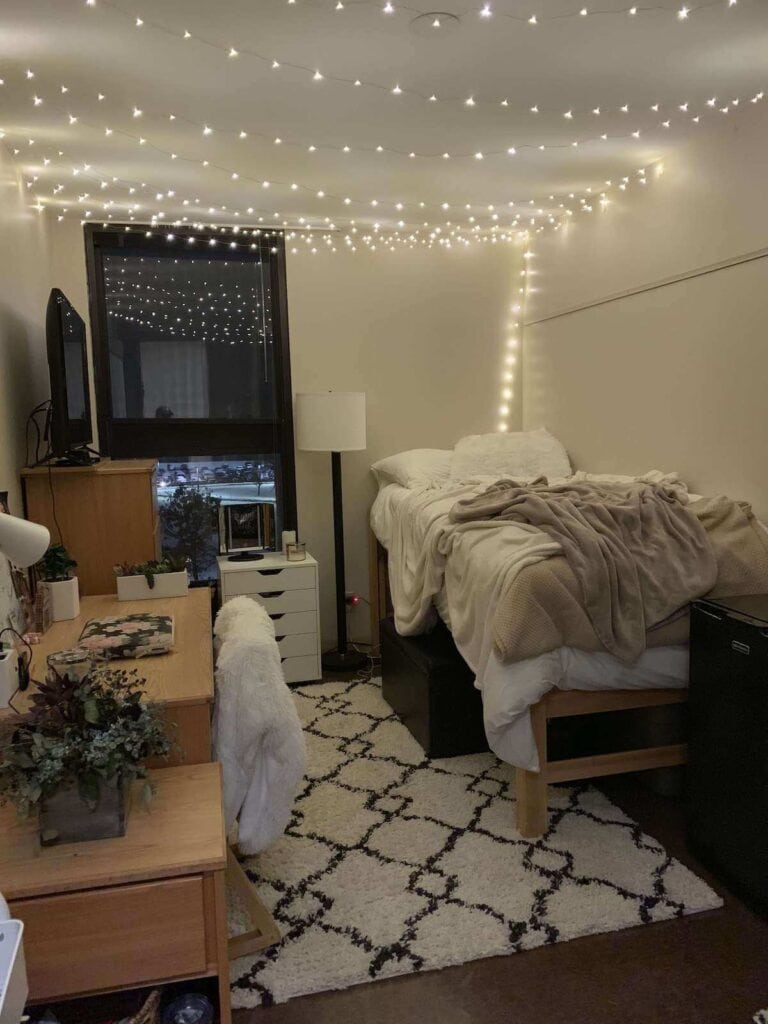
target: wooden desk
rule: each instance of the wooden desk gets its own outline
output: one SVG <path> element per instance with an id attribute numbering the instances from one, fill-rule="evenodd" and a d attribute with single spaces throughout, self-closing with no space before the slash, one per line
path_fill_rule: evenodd
<path id="1" fill-rule="evenodd" d="M 231 1024 L 224 877 L 227 855 L 221 796 L 221 772 L 218 763 L 159 769 L 151 774 L 157 793 L 146 812 L 135 797 L 124 837 L 44 848 L 39 845 L 36 820 L 20 823 L 12 807 L 0 808 L 0 888 L 10 904 L 12 916 L 25 921 L 24 946 L 32 1002 L 50 1001 L 190 978 L 217 977 L 221 1024 Z"/>
<path id="2" fill-rule="evenodd" d="M 40 680 L 45 677 L 47 656 L 57 651 L 75 647 L 84 626 L 88 620 L 99 617 L 147 612 L 174 616 L 175 643 L 173 651 L 169 654 L 132 660 L 122 660 L 114 664 L 135 668 L 145 680 L 148 699 L 162 704 L 167 723 L 177 728 L 173 735 L 183 751 L 157 764 L 167 765 L 204 763 L 211 760 L 211 717 L 214 694 L 210 590 L 206 588 L 193 588 L 186 597 L 122 602 L 114 595 L 84 597 L 81 601 L 81 614 L 77 619 L 53 623 L 39 645 L 33 645 L 32 676 Z M 14 697 L 14 704 L 22 711 L 28 704 L 28 692 Z M 9 710 L 2 710 L 0 718 L 14 714 Z"/>

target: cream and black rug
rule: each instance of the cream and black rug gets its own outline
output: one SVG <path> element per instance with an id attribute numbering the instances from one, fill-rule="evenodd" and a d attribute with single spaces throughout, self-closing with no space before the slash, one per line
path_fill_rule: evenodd
<path id="1" fill-rule="evenodd" d="M 430 761 L 382 699 L 379 680 L 308 685 L 294 691 L 307 735 L 309 774 L 287 833 L 266 853 L 246 861 L 247 872 L 281 927 L 284 941 L 264 954 L 232 963 L 233 1006 L 267 1005 L 311 993 L 412 973 L 672 918 L 721 906 L 721 898 L 593 787 L 550 788 L 550 828 L 539 841 L 522 840 L 514 826 L 514 770 L 489 754 Z"/>

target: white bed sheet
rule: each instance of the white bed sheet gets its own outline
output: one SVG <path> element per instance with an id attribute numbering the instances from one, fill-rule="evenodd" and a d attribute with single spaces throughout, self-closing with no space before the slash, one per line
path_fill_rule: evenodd
<path id="1" fill-rule="evenodd" d="M 472 633 L 464 638 L 455 637 L 459 650 L 476 675 L 475 685 L 482 691 L 485 729 L 491 749 L 501 758 L 517 767 L 537 771 L 539 764 L 530 718 L 530 707 L 552 688 L 590 690 L 621 688 L 685 688 L 688 678 L 688 650 L 686 645 L 660 647 L 647 650 L 633 665 L 627 666 L 608 653 L 589 653 L 566 647 L 523 661 L 503 664 L 496 655 L 491 638 L 490 615 L 476 615 Z M 414 545 L 420 544 L 436 520 L 436 509 L 447 509 L 453 501 L 484 490 L 486 483 L 459 493 L 456 489 L 424 490 L 421 496 L 394 483 L 381 488 L 371 511 L 371 525 L 380 542 L 389 551 L 398 531 L 413 534 Z M 422 616 L 421 629 L 413 628 L 409 632 L 426 631 L 434 624 L 435 609 L 450 628 L 450 597 L 444 576 L 437 574 L 434 579 L 431 598 L 434 609 Z M 389 562 L 390 580 L 401 569 L 391 556 Z M 392 587 L 395 603 L 399 587 Z"/>

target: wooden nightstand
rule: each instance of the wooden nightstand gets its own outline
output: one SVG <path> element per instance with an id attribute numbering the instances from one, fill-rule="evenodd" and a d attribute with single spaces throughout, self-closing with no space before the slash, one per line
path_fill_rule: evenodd
<path id="1" fill-rule="evenodd" d="M 31 1002 L 47 1002 L 202 977 L 218 978 L 220 1024 L 231 1024 L 224 877 L 227 855 L 222 808 L 220 765 L 210 764 L 160 769 L 150 773 L 157 792 L 147 811 L 133 803 L 125 837 L 40 848 L 35 822 L 20 822 L 10 806 L 0 810 L 0 888 L 10 905 L 11 915 L 25 922 L 24 944 Z"/>
<path id="2" fill-rule="evenodd" d="M 311 681 L 322 677 L 320 640 L 318 563 L 309 555 L 300 562 L 289 561 L 281 554 L 271 554 L 258 561 L 232 562 L 225 556 L 218 558 L 222 603 L 241 595 L 252 597 L 265 607 L 274 622 L 286 683 Z"/>

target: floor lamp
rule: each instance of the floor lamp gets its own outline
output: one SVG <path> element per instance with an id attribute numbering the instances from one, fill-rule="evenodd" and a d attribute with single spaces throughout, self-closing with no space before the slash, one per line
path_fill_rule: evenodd
<path id="1" fill-rule="evenodd" d="M 343 517 L 341 453 L 345 451 L 365 450 L 366 444 L 365 392 L 330 392 L 296 394 L 296 442 L 298 450 L 331 452 L 335 555 L 335 575 L 337 622 L 337 646 L 335 650 L 325 653 L 322 658 L 323 668 L 329 671 L 352 671 L 362 668 L 367 662 L 366 656 L 348 647 Z"/>

